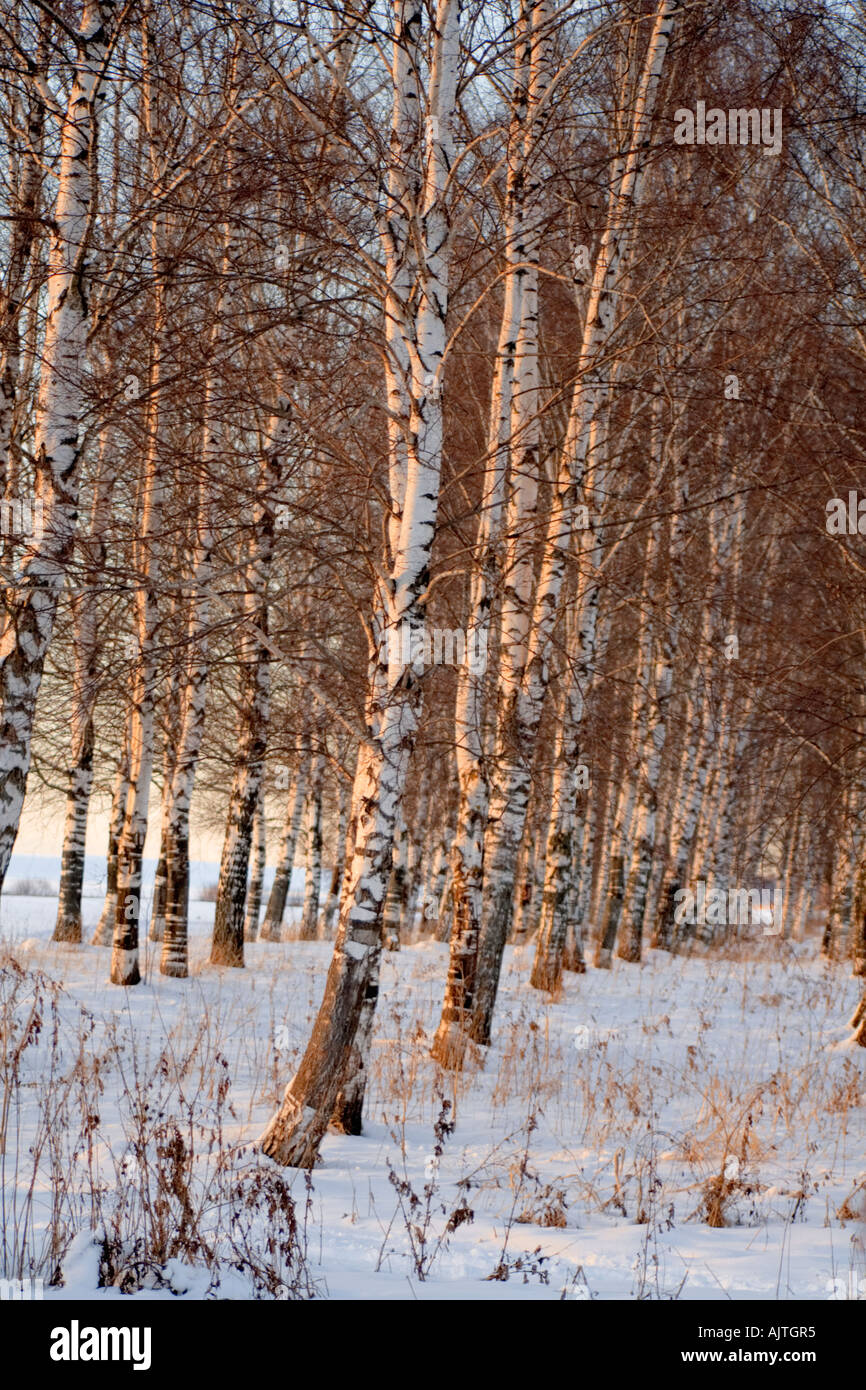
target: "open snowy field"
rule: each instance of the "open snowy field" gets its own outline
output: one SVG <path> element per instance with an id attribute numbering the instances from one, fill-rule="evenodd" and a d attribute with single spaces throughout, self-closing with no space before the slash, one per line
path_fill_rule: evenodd
<path id="1" fill-rule="evenodd" d="M 565 976 L 563 997 L 554 1002 L 528 986 L 529 951 L 509 949 L 497 1009 L 494 1046 L 456 1081 L 433 1064 L 428 1050 L 441 1005 L 448 948 L 429 941 L 386 954 L 362 1138 L 328 1135 L 308 1190 L 304 1174 L 277 1168 L 250 1148 L 277 1104 L 309 1035 L 332 949 L 331 943 L 253 944 L 243 971 L 207 965 L 213 904 L 191 902 L 191 978 L 181 982 L 157 974 L 158 948 L 146 945 L 144 984 L 130 991 L 108 986 L 109 949 L 49 944 L 55 900 L 4 896 L 0 941 L 5 959 L 1 1004 L 8 1045 L 3 1080 L 3 1226 L 18 1277 L 63 1267 L 65 1282 L 45 1297 L 118 1297 L 119 1289 L 97 1289 L 99 1254 L 89 1235 L 92 1221 L 110 1238 L 113 1276 L 147 1296 L 281 1297 L 286 1292 L 357 1298 L 829 1299 L 865 1291 L 866 1087 L 862 1049 L 847 1045 L 845 1022 L 860 994 L 847 965 L 816 960 L 814 946 L 759 938 L 708 959 L 650 952 L 640 970 L 615 959 L 612 970 Z M 294 1199 L 298 1233 L 274 1254 L 266 1238 L 286 1230 L 286 1191 Z M 95 899 L 85 902 L 85 938 L 100 910 Z"/>

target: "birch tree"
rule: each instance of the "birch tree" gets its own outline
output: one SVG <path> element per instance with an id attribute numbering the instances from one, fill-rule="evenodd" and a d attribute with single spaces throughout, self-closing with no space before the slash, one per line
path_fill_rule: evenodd
<path id="1" fill-rule="evenodd" d="M 116 7 L 112 0 L 87 0 L 75 38 L 76 56 L 67 106 L 60 111 L 42 74 L 25 54 L 26 69 L 39 97 L 60 124 L 60 151 L 56 166 L 56 193 L 50 227 L 45 331 L 41 357 L 34 440 L 38 498 L 43 508 L 43 535 L 29 547 L 13 589 L 8 592 L 0 643 L 0 702 L 3 714 L 0 736 L 0 886 L 5 878 L 20 819 L 31 756 L 31 735 L 46 653 L 52 634 L 59 598 L 74 541 L 77 512 L 83 395 L 81 368 L 88 335 L 89 252 L 97 195 L 94 173 L 99 113 L 104 96 L 104 77 Z"/>
<path id="2" fill-rule="evenodd" d="M 262 1140 L 262 1150 L 284 1165 L 312 1166 L 340 1093 L 343 1127 L 358 1127 L 367 1038 L 375 1007 L 384 900 L 396 821 L 399 814 L 418 717 L 420 687 L 397 642 L 389 644 L 388 661 L 375 690 L 369 737 L 359 756 L 353 799 L 354 848 L 341 906 L 337 940 L 321 1006 L 304 1058 Z M 405 242 L 405 221 L 413 222 L 417 245 L 417 298 L 412 309 L 401 294 L 400 316 L 410 368 L 410 416 L 404 486 L 393 479 L 401 464 L 392 462 L 391 503 L 401 512 L 399 536 L 387 579 L 387 628 L 423 641 L 427 576 L 436 524 L 443 435 L 442 364 L 445 349 L 450 235 L 448 180 L 452 159 L 451 121 L 456 97 L 459 60 L 459 6 L 456 0 L 438 0 L 431 39 L 424 177 L 420 204 L 413 208 L 406 198 L 392 198 L 381 231 L 386 254 Z M 404 44 L 411 50 L 422 19 L 415 0 L 397 0 L 393 53 L 396 90 L 392 129 L 398 150 L 404 118 L 404 84 L 412 84 L 403 67 Z"/>
<path id="3" fill-rule="evenodd" d="M 651 121 L 668 46 L 679 5 L 673 0 L 664 0 L 657 9 L 637 91 L 627 151 L 620 158 L 614 179 L 607 219 L 596 260 L 586 312 L 577 383 L 564 442 L 531 618 L 525 629 L 530 635 L 519 681 L 509 705 L 510 737 L 499 736 L 497 775 L 485 848 L 486 917 L 479 945 L 476 998 L 471 1024 L 472 1037 L 483 1045 L 488 1042 L 511 911 L 513 888 L 512 868 L 523 831 L 527 802 L 527 751 L 533 747 L 547 685 L 551 635 L 558 616 L 563 578 L 574 526 L 577 486 L 583 481 L 596 404 L 601 405 L 604 377 L 604 349 L 615 322 L 616 288 L 628 267 L 629 239 L 640 194 Z"/>

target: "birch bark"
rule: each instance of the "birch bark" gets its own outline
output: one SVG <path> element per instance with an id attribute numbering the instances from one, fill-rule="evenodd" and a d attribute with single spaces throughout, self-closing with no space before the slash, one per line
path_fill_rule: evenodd
<path id="1" fill-rule="evenodd" d="M 4 880 L 17 834 L 31 758 L 31 735 L 45 658 L 75 535 L 83 397 L 81 366 L 89 324 L 87 255 L 98 193 L 93 179 L 99 110 L 104 93 L 104 64 L 115 7 L 113 0 L 87 0 L 77 38 L 77 61 L 63 121 L 55 203 L 51 220 L 45 330 L 36 407 L 35 452 L 38 498 L 43 507 L 43 535 L 31 544 L 12 589 L 7 593 L 0 642 L 0 884 Z"/>
<path id="2" fill-rule="evenodd" d="M 158 597 L 161 576 L 162 520 L 166 481 L 161 435 L 170 273 L 166 256 L 168 229 L 165 216 L 160 211 L 151 220 L 150 255 L 154 297 L 152 338 L 147 397 L 146 430 L 147 446 L 141 493 L 140 534 L 133 551 L 137 580 L 135 595 L 137 652 L 131 699 L 130 780 L 124 822 L 118 845 L 118 894 L 110 976 L 112 983 L 128 987 L 140 983 L 139 956 L 143 852 L 147 829 L 154 755 L 156 680 L 156 639 L 159 620 Z M 143 107 L 148 128 L 151 169 L 155 184 L 159 177 L 149 83 L 145 81 Z M 142 27 L 145 73 L 149 65 L 148 25 Z"/>
<path id="3" fill-rule="evenodd" d="M 504 664 L 500 679 L 505 695 L 506 724 L 501 724 L 497 741 L 497 775 L 485 845 L 485 918 L 479 946 L 475 1003 L 470 1027 L 475 1042 L 488 1044 L 512 902 L 513 867 L 523 830 L 528 797 L 528 757 L 534 745 L 548 678 L 550 643 L 559 612 L 563 579 L 574 527 L 576 493 L 585 476 L 596 401 L 600 404 L 605 378 L 604 349 L 615 322 L 617 285 L 628 264 L 629 236 L 640 194 L 650 123 L 679 0 L 663 0 L 658 7 L 635 100 L 629 147 L 612 190 L 608 221 L 597 256 L 588 303 L 579 366 L 580 374 L 572 405 L 556 483 L 531 622 L 521 630 L 530 634 L 525 655 L 520 650 L 521 624 L 516 627 L 510 642 L 506 615 L 503 619 Z M 522 668 L 519 684 L 509 691 L 514 658 L 517 654 Z"/>
<path id="4" fill-rule="evenodd" d="M 107 446 L 107 433 L 102 431 L 89 534 L 82 542 L 81 590 L 73 599 L 73 618 L 75 634 L 75 664 L 73 681 L 72 754 L 68 776 L 67 807 L 62 855 L 57 919 L 52 940 L 81 942 L 81 902 L 88 812 L 93 779 L 94 712 L 98 690 L 98 640 L 97 585 L 105 564 L 106 550 L 105 535 L 109 520 L 110 500 L 114 479 Z"/>
<path id="5" fill-rule="evenodd" d="M 280 939 L 287 897 L 289 892 L 294 865 L 296 849 L 300 836 L 306 802 L 310 760 L 310 733 L 305 730 L 302 738 L 298 764 L 294 774 L 292 786 L 287 804 L 281 852 L 268 900 L 264 921 L 261 930 L 261 940 L 276 941 Z"/>
<path id="6" fill-rule="evenodd" d="M 466 658 L 459 672 L 455 712 L 455 742 L 459 792 L 456 826 L 450 856 L 452 920 L 448 971 L 442 1013 L 431 1053 L 442 1066 L 460 1068 L 474 1002 L 474 982 L 482 917 L 484 837 L 489 807 L 489 775 L 484 754 L 485 688 L 486 673 L 470 654 L 488 650 L 492 607 L 497 581 L 501 525 L 510 457 L 510 423 L 515 404 L 515 370 L 519 349 L 524 370 L 528 367 L 524 301 L 524 288 L 532 247 L 527 245 L 525 184 L 532 59 L 532 0 L 522 0 L 517 21 L 505 210 L 504 247 L 505 268 L 504 295 L 488 427 L 488 457 L 470 586 Z M 530 479 L 509 497 L 509 524 L 519 532 L 519 520 L 514 514 L 521 504 L 529 505 L 536 480 Z M 531 565 L 531 547 L 523 536 L 524 566 Z M 527 391 L 521 403 L 525 413 L 533 403 Z M 537 315 L 537 269 L 528 273 L 535 278 Z"/>
<path id="7" fill-rule="evenodd" d="M 129 783 L 130 735 L 130 712 L 128 707 L 125 719 L 123 735 L 113 789 L 106 857 L 107 870 L 106 891 L 103 907 L 91 944 L 105 946 L 112 944 L 117 908 L 118 876 L 118 847 L 124 819 Z"/>
<path id="8" fill-rule="evenodd" d="M 337 806 L 333 844 L 334 848 L 334 860 L 328 896 L 321 917 L 319 933 L 323 939 L 329 939 L 339 906 L 340 896 L 346 865 L 346 848 L 349 810 L 350 786 L 341 773 L 338 777 Z"/>
<path id="9" fill-rule="evenodd" d="M 260 787 L 254 818 L 252 850 L 251 856 L 252 864 L 246 907 L 246 913 L 244 925 L 244 939 L 248 942 L 254 942 L 258 935 L 266 854 L 266 838 L 263 787 Z"/>
<path id="10" fill-rule="evenodd" d="M 372 680 L 371 735 L 360 754 L 353 797 L 354 849 L 343 896 L 337 939 L 321 1006 L 304 1058 L 261 1142 L 264 1151 L 282 1164 L 311 1167 L 331 1117 L 353 1132 L 360 1124 L 370 1036 L 377 995 L 383 907 L 393 843 L 418 717 L 420 690 L 412 669 L 401 660 L 400 643 L 393 643 L 382 683 Z M 417 221 L 417 305 L 406 345 L 411 365 L 411 410 L 404 489 L 392 487 L 392 507 L 402 502 L 399 536 L 387 582 L 388 627 L 423 639 L 428 571 L 437 516 L 442 449 L 441 365 L 445 348 L 451 216 L 446 195 L 452 159 L 451 119 L 456 100 L 459 56 L 459 7 L 456 0 L 438 0 L 432 32 L 424 189 Z M 398 3 L 394 67 L 399 59 L 405 24 L 420 27 L 420 7 Z M 412 210 L 391 204 L 389 221 L 403 224 Z M 386 248 L 394 246 L 387 222 L 382 229 Z M 394 125 L 399 126 L 400 94 L 398 90 Z M 402 305 L 401 322 L 406 323 L 406 306 Z"/>
<path id="11" fill-rule="evenodd" d="M 259 491 L 244 602 L 244 624 L 240 634 L 241 673 L 238 748 L 223 845 L 210 963 L 235 967 L 243 967 L 244 917 L 253 821 L 263 778 L 270 691 L 270 651 L 268 639 L 268 583 L 274 547 L 275 515 L 269 499 L 277 491 L 282 476 L 290 427 L 291 407 L 287 396 L 281 396 L 267 429 L 260 470 Z"/>
<path id="12" fill-rule="evenodd" d="M 324 759 L 318 751 L 313 757 L 307 811 L 307 842 L 305 862 L 305 887 L 300 932 L 300 940 L 315 940 L 317 935 L 322 867 L 322 811 Z"/>

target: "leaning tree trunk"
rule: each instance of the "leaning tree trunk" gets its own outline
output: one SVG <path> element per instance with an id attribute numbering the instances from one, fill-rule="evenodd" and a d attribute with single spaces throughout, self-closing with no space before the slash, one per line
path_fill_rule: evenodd
<path id="1" fill-rule="evenodd" d="M 368 1076 L 368 1061 L 370 1054 L 373 1026 L 379 991 L 382 940 L 381 935 L 371 949 L 368 974 L 361 1002 L 358 1024 L 343 1085 L 338 1093 L 331 1118 L 331 1123 L 334 1129 L 349 1135 L 359 1135 L 362 1131 L 363 1106 Z"/>
<path id="2" fill-rule="evenodd" d="M 165 736 L 160 847 L 155 873 L 148 940 L 161 944 L 164 938 L 167 889 L 168 821 L 172 785 L 180 736 L 180 693 L 176 672 L 172 677 L 171 690 L 168 702 L 168 715 Z"/>
<path id="3" fill-rule="evenodd" d="M 635 672 L 632 684 L 632 698 L 628 727 L 629 732 L 616 811 L 613 824 L 612 858 L 617 855 L 617 871 L 628 877 L 635 820 L 639 817 L 639 794 L 642 789 L 643 766 L 650 722 L 651 698 L 650 685 L 653 669 L 654 634 L 650 614 L 649 591 L 653 582 L 653 569 L 658 543 L 658 522 L 649 530 L 644 560 Z M 603 933 L 597 942 L 594 961 L 596 968 L 609 969 L 620 927 L 622 910 L 626 901 L 625 884 L 621 892 L 618 876 L 613 880 L 614 894 L 605 904 Z M 645 842 L 641 849 L 646 852 L 647 847 Z M 654 783 L 658 779 L 655 767 Z"/>
<path id="4" fill-rule="evenodd" d="M 90 716 L 73 749 L 73 765 L 70 770 L 67 797 L 67 810 L 59 889 L 58 911 L 52 940 L 80 943 L 82 938 L 81 907 L 88 808 L 93 778 L 94 724 Z"/>
<path id="5" fill-rule="evenodd" d="M 570 926 L 569 907 L 578 905 L 579 884 L 573 881 L 581 866 L 576 850 L 583 841 L 583 823 L 577 809 L 581 792 L 587 790 L 580 750 L 583 715 L 593 678 L 600 586 L 592 570 L 597 569 L 600 547 L 592 540 L 593 532 L 587 527 L 581 539 L 581 557 L 593 567 L 580 586 L 578 598 L 566 613 L 566 650 L 570 654 L 576 650 L 575 669 L 564 672 L 565 688 L 557 733 L 552 791 L 552 807 L 541 908 L 541 917 L 530 983 L 536 988 L 556 993 L 560 987 Z M 576 937 L 572 956 L 582 965 L 579 944 Z"/>
<path id="6" fill-rule="evenodd" d="M 545 769 L 538 768 L 534 778 L 533 795 L 537 809 L 530 822 L 530 834 L 524 836 L 523 850 L 524 858 L 521 887 L 509 937 L 510 943 L 515 947 L 524 945 L 538 930 L 546 871 L 547 840 L 552 816 L 552 778 Z"/>
<path id="7" fill-rule="evenodd" d="M 148 809 L 153 761 L 154 713 L 156 673 L 153 649 L 156 623 L 154 562 L 139 601 L 139 650 L 135 670 L 132 693 L 129 784 L 123 824 L 118 845 L 117 899 L 112 949 L 111 982 L 118 985 L 131 986 L 140 983 L 139 958 L 139 927 L 141 915 L 142 861 L 148 821 Z M 145 536 L 153 543 L 154 531 L 145 524 Z"/>
<path id="8" fill-rule="evenodd" d="M 407 889 L 405 915 L 405 939 L 413 938 L 419 899 L 422 893 L 424 872 L 432 843 L 434 827 L 430 814 L 430 786 L 432 778 L 432 770 L 429 764 L 423 774 L 413 814 L 411 819 L 416 831 L 409 836 L 407 862 Z"/>
<path id="9" fill-rule="evenodd" d="M 344 891 L 337 939 L 321 1005 L 305 1055 L 261 1141 L 264 1152 L 282 1164 L 311 1167 L 341 1094 L 349 1096 L 356 1116 L 361 1114 L 370 1038 L 363 1016 L 374 1011 L 383 908 L 396 822 L 399 815 L 419 716 L 421 691 L 410 664 L 403 663 L 403 642 L 396 641 L 371 665 L 368 735 L 359 757 L 353 797 L 354 851 Z M 426 169 L 420 204 L 396 197 L 381 232 L 388 250 L 392 226 L 399 226 L 401 243 L 411 220 L 417 217 L 415 242 L 420 264 L 416 294 L 399 306 L 403 330 L 411 344 L 411 411 L 404 487 L 391 481 L 392 503 L 402 504 L 398 542 L 389 569 L 382 566 L 387 628 L 410 637 L 409 653 L 423 643 L 428 575 L 437 517 L 442 454 L 441 367 L 445 350 L 450 234 L 449 209 L 446 201 L 452 157 L 450 126 L 456 101 L 459 51 L 459 6 L 456 0 L 438 0 L 430 61 Z M 417 0 L 398 5 L 394 60 L 402 63 L 406 36 L 414 42 L 422 20 Z M 393 131 L 402 130 L 406 95 L 397 85 Z"/>
<path id="10" fill-rule="evenodd" d="M 247 653 L 242 662 L 241 709 L 238 733 L 238 753 L 230 798 L 221 862 L 210 959 L 212 964 L 239 967 L 244 965 L 244 923 L 247 883 L 254 817 L 263 773 L 268 705 L 270 655 L 268 648 L 250 634 L 246 637 Z M 259 611 L 257 626 L 266 632 L 266 616 Z"/>
<path id="11" fill-rule="evenodd" d="M 160 848 L 155 871 L 150 923 L 148 939 L 155 943 L 161 943 L 164 938 L 166 900 L 167 892 L 167 880 L 166 839 L 164 834 L 161 838 Z"/>
<path id="12" fill-rule="evenodd" d="M 165 757 L 160 845 L 155 873 L 148 940 L 155 943 L 162 943 L 164 936 L 167 893 L 167 866 L 168 842 L 167 821 L 176 752 L 176 731 L 174 736 L 168 735 Z"/>
<path id="13" fill-rule="evenodd" d="M 635 768 L 639 789 L 637 818 L 634 836 L 634 859 L 627 879 L 624 926 L 618 952 L 620 958 L 635 964 L 641 960 L 643 935 L 656 848 L 656 832 L 659 804 L 659 785 L 668 727 L 668 709 L 672 687 L 674 662 L 679 639 L 680 609 L 682 594 L 678 578 L 685 545 L 684 522 L 684 496 L 675 484 L 677 519 L 672 539 L 666 589 L 671 608 L 671 615 L 661 639 L 650 627 L 648 638 L 648 660 L 644 669 L 649 707 L 639 764 Z"/>
<path id="14" fill-rule="evenodd" d="M 659 948 L 676 950 L 681 936 L 688 934 L 679 930 L 681 924 L 675 920 L 676 897 L 682 888 L 693 849 L 700 811 L 707 789 L 713 744 L 711 733 L 711 706 L 703 687 L 700 670 L 696 670 L 687 696 L 683 765 L 677 784 L 683 789 L 677 799 L 685 804 L 683 812 L 672 828 L 673 864 L 665 869 L 659 891 L 655 937 Z M 699 655 L 709 649 L 710 611 L 705 607 L 698 646 Z"/>
<path id="15" fill-rule="evenodd" d="M 519 326 L 515 354 L 511 425 L 512 444 L 506 515 L 507 542 L 500 613 L 499 658 L 494 765 L 496 771 L 484 833 L 484 910 L 475 958 L 472 1007 L 468 1017 L 468 1031 L 475 1042 L 487 1044 L 503 953 L 512 921 L 515 878 L 530 795 L 535 734 L 540 716 L 540 702 L 527 702 L 524 687 L 534 622 L 533 593 L 536 566 L 538 490 L 543 468 L 540 458 L 538 327 L 538 292 L 541 222 L 538 153 L 534 148 L 536 112 L 549 80 L 549 6 L 546 0 L 536 0 L 530 10 L 531 41 L 529 123 L 529 176 L 535 182 L 526 206 L 525 256 Z M 568 525 L 559 495 L 551 503 L 560 527 Z"/>
<path id="16" fill-rule="evenodd" d="M 420 930 L 422 936 L 426 935 L 439 927 L 441 906 L 449 879 L 449 856 L 455 833 L 454 829 L 446 823 L 437 842 L 436 852 L 429 867 L 426 881 L 423 888 Z M 440 940 L 446 938 L 438 936 Z"/>
<path id="17" fill-rule="evenodd" d="M 822 954 L 826 959 L 835 960 L 839 947 L 850 928 L 854 900 L 855 878 L 854 856 L 851 829 L 843 825 L 833 865 L 832 886 L 829 909 L 822 941 Z"/>
<path id="18" fill-rule="evenodd" d="M 203 479 L 200 486 L 197 541 L 196 590 L 189 618 L 190 644 L 190 667 L 182 697 L 181 734 L 173 772 L 165 826 L 165 922 L 159 973 L 171 978 L 186 978 L 188 974 L 189 829 L 189 814 L 197 763 L 204 735 L 208 674 L 208 648 L 207 629 L 209 613 L 208 588 L 210 581 L 213 542 L 209 517 L 209 505 L 205 492 L 208 483 Z"/>

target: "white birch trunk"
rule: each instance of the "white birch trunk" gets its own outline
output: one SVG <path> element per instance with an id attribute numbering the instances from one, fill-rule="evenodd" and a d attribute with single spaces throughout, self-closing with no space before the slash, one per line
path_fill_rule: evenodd
<path id="1" fill-rule="evenodd" d="M 384 689 L 373 683 L 375 703 L 370 720 L 371 735 L 359 757 L 353 800 L 354 850 L 343 897 L 337 939 L 319 1014 L 301 1064 L 262 1140 L 262 1150 L 282 1164 L 312 1166 L 330 1118 L 351 1133 L 360 1129 L 372 1023 L 377 996 L 383 908 L 396 821 L 399 814 L 418 717 L 420 689 L 397 651 L 391 649 Z M 459 7 L 455 0 L 438 0 L 429 79 L 429 111 L 436 124 L 429 127 L 424 190 L 417 231 L 419 254 L 417 301 L 412 338 L 407 344 L 412 368 L 412 397 L 407 469 L 399 536 L 387 584 L 388 625 L 423 638 L 428 570 L 437 517 L 442 451 L 441 367 L 445 346 L 450 237 L 449 214 L 445 199 L 452 156 L 450 122 L 456 102 L 459 50 Z M 400 503 L 392 485 L 391 507 Z"/>
<path id="2" fill-rule="evenodd" d="M 268 499 L 277 490 L 282 476 L 290 427 L 290 401 L 281 395 L 267 429 L 266 444 L 262 455 L 259 483 L 260 493 L 248 566 L 243 628 L 240 636 L 241 658 L 241 692 L 238 735 L 238 752 L 230 798 L 220 867 L 210 963 L 235 967 L 243 967 L 244 917 L 253 821 L 263 779 L 270 694 L 270 652 L 268 638 L 268 583 L 274 548 L 275 516 Z"/>
<path id="3" fill-rule="evenodd" d="M 316 940 L 319 912 L 320 890 L 322 870 L 322 810 L 324 761 L 321 752 L 313 756 L 307 810 L 307 840 L 305 862 L 305 887 L 300 932 L 300 940 Z"/>
<path id="4" fill-rule="evenodd" d="M 320 918 L 319 935 L 324 939 L 330 939 L 340 902 L 340 897 L 346 865 L 347 835 L 351 786 L 343 776 L 339 775 L 338 780 L 336 817 L 333 843 L 334 847 L 334 860 L 331 881 L 328 896 Z"/>
<path id="5" fill-rule="evenodd" d="M 38 93 L 32 87 L 25 93 L 26 113 L 22 123 L 26 132 L 24 149 L 20 156 L 17 178 L 10 200 L 11 214 L 8 254 L 0 300 L 0 498 L 14 496 L 16 488 L 14 446 L 15 422 L 21 364 L 21 320 L 27 294 L 36 237 L 39 202 L 43 181 L 43 162 L 45 106 Z M 48 17 L 43 14 L 33 63 L 35 70 L 44 76 L 49 25 Z"/>
<path id="6" fill-rule="evenodd" d="M 252 851 L 251 857 L 252 866 L 248 891 L 244 927 L 244 939 L 248 942 L 257 941 L 266 856 L 266 835 L 263 788 L 260 786 L 254 819 Z"/>
<path id="7" fill-rule="evenodd" d="M 78 942 L 82 940 L 81 903 L 85 858 L 87 820 L 93 780 L 94 712 L 97 695 L 98 667 L 97 586 L 104 567 L 106 553 L 105 534 L 109 520 L 110 500 L 114 479 L 107 446 L 107 433 L 102 432 L 89 535 L 83 542 L 81 591 L 73 598 L 73 616 L 75 635 L 75 665 L 73 681 L 72 754 L 68 776 L 67 809 L 62 853 L 58 908 L 53 940 Z"/>
<path id="8" fill-rule="evenodd" d="M 383 915 L 383 943 L 386 950 L 399 951 L 401 943 L 401 932 L 405 930 L 405 917 L 408 900 L 408 837 L 405 819 L 401 813 L 396 825 L 392 853 L 392 861 Z"/>
<path id="9" fill-rule="evenodd" d="M 7 592 L 0 644 L 0 702 L 3 706 L 0 733 L 0 887 L 4 880 L 17 834 L 31 758 L 31 735 L 45 658 L 75 534 L 83 399 L 81 368 L 89 322 L 87 250 L 96 197 L 93 175 L 98 113 L 103 95 L 103 67 L 114 0 L 87 0 L 77 38 L 78 56 L 62 129 L 56 198 L 51 219 L 45 329 L 37 400 L 34 448 L 38 496 L 43 508 L 43 535 L 31 544 L 13 586 Z"/>
<path id="10" fill-rule="evenodd" d="M 264 921 L 261 928 L 261 940 L 280 941 L 283 919 L 294 866 L 296 850 L 299 841 L 307 797 L 307 785 L 310 767 L 310 734 L 305 731 L 302 740 L 298 764 L 294 774 L 287 805 L 281 852 L 268 900 Z"/>
<path id="11" fill-rule="evenodd" d="M 479 947 L 476 994 L 470 1030 L 476 1043 L 488 1044 L 513 896 L 513 868 L 523 829 L 528 799 L 529 761 L 538 729 L 548 677 L 551 638 L 560 609 L 560 595 L 574 528 L 576 490 L 585 477 L 596 400 L 604 384 L 603 348 L 615 322 L 615 291 L 627 266 L 630 234 L 639 198 L 651 116 L 679 0 L 662 0 L 658 8 L 635 103 L 630 146 L 612 193 L 610 212 L 595 267 L 587 310 L 577 386 L 556 483 L 542 561 L 519 688 L 509 693 L 509 652 L 519 650 L 503 626 L 507 725 L 500 725 L 497 752 L 498 771 L 485 846 L 486 913 Z M 519 642 L 519 627 L 512 635 Z"/>
<path id="12" fill-rule="evenodd" d="M 91 944 L 101 946 L 108 946 L 112 944 L 117 908 L 118 868 L 118 851 L 120 836 L 122 831 L 129 785 L 129 767 L 131 712 L 128 708 L 124 723 L 124 730 L 113 790 L 106 858 L 106 893 L 102 910 Z"/>
<path id="13" fill-rule="evenodd" d="M 489 809 L 489 781 L 484 753 L 485 673 L 469 655 L 489 648 L 491 610 L 497 579 L 499 536 L 509 467 L 511 423 L 515 411 L 526 417 L 536 407 L 528 379 L 518 404 L 516 377 L 518 355 L 525 378 L 537 379 L 537 363 L 530 361 L 537 324 L 537 269 L 528 270 L 535 291 L 533 323 L 525 324 L 530 312 L 524 303 L 527 271 L 534 244 L 527 245 L 525 174 L 533 65 L 531 0 L 522 0 L 517 22 L 506 194 L 504 252 L 505 262 L 504 297 L 488 426 L 488 458 L 470 590 L 466 659 L 459 673 L 455 715 L 455 744 L 459 787 L 457 821 L 451 853 L 451 944 L 443 1009 L 432 1052 L 441 1065 L 460 1069 L 474 1004 L 474 984 L 482 917 L 484 839 Z M 537 498 L 537 478 L 533 476 L 521 487 L 513 488 L 508 498 L 508 563 L 532 583 L 532 551 L 521 531 L 520 512 Z M 532 454 L 532 439 L 524 436 L 523 449 Z M 538 83 L 540 65 L 537 61 L 533 72 Z M 529 434 L 538 427 L 531 418 Z"/>

